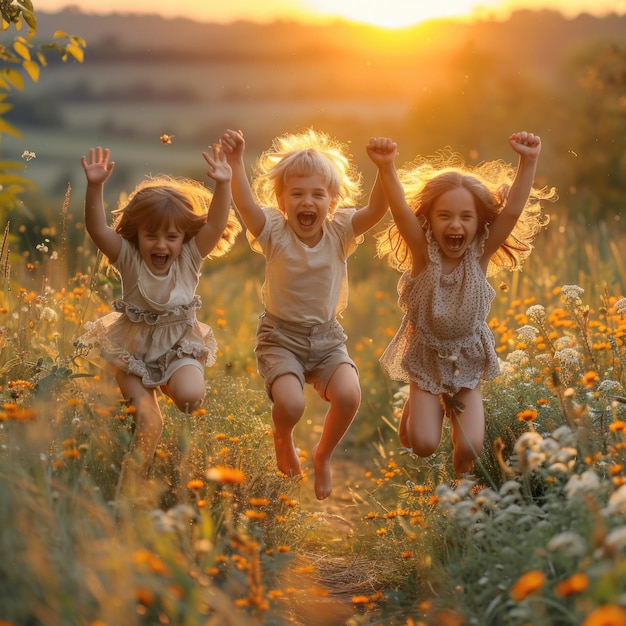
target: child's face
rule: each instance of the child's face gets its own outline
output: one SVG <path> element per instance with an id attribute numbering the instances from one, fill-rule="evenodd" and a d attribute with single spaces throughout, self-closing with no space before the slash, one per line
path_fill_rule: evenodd
<path id="1" fill-rule="evenodd" d="M 164 224 L 156 230 L 148 226 L 140 226 L 138 230 L 138 238 L 139 250 L 143 260 L 154 275 L 166 275 L 172 264 L 180 254 L 184 240 L 184 233 L 171 224 Z"/>
<path id="2" fill-rule="evenodd" d="M 330 196 L 327 180 L 319 173 L 306 176 L 291 176 L 287 178 L 281 194 L 277 199 L 279 207 L 300 240 L 307 245 L 313 247 L 321 240 L 323 223 L 336 200 Z"/>
<path id="3" fill-rule="evenodd" d="M 442 193 L 435 201 L 432 208 L 429 221 L 432 233 L 441 250 L 444 257 L 451 260 L 459 260 L 463 255 L 477 234 L 479 226 L 479 221 L 474 199 L 467 189 L 460 187 Z"/>

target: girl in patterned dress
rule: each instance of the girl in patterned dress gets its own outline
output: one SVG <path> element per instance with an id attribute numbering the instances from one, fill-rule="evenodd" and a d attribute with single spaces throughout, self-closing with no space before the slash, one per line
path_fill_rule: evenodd
<path id="1" fill-rule="evenodd" d="M 501 161 L 483 163 L 473 168 L 465 165 L 458 156 L 441 154 L 438 159 L 417 159 L 398 174 L 394 165 L 398 145 L 388 138 L 371 138 L 369 156 L 379 168 L 379 175 L 389 202 L 394 221 L 377 239 L 378 253 L 403 273 L 398 283 L 399 305 L 404 313 L 400 327 L 380 359 L 384 368 L 392 379 L 409 383 L 409 396 L 404 408 L 399 428 L 400 443 L 418 456 L 427 457 L 435 452 L 440 443 L 444 416 L 450 417 L 453 449 L 453 466 L 457 476 L 470 472 L 474 461 L 482 451 L 485 428 L 480 379 L 494 379 L 499 373 L 499 364 L 495 349 L 495 340 L 486 320 L 495 292 L 486 277 L 502 269 L 519 269 L 532 250 L 532 241 L 549 219 L 541 213 L 540 200 L 556 198 L 555 190 L 535 189 L 533 185 L 541 144 L 539 136 L 526 132 L 519 132 L 509 136 L 510 147 L 520 156 L 517 169 Z"/>
<path id="2" fill-rule="evenodd" d="M 125 203 L 115 210 L 113 226 L 108 226 L 103 199 L 104 184 L 115 168 L 108 149 L 93 148 L 80 159 L 86 175 L 85 225 L 89 236 L 120 276 L 123 296 L 113 302 L 114 312 L 86 325 L 87 331 L 77 342 L 96 349 L 96 359 L 112 372 L 127 403 L 134 406 L 135 436 L 133 451 L 123 469 L 130 479 L 147 476 L 163 427 L 163 420 L 155 392 L 158 387 L 169 396 L 180 410 L 189 413 L 200 407 L 205 396 L 204 367 L 215 363 L 217 347 L 211 327 L 197 320 L 196 311 L 202 304 L 196 293 L 203 259 L 208 256 L 220 256 L 229 250 L 241 228 L 231 208 L 230 180 L 232 173 L 220 146 L 216 144 L 211 151 L 201 153 L 209 166 L 208 174 L 215 182 L 215 192 L 193 180 L 163 176 L 147 179 L 138 185 Z"/>

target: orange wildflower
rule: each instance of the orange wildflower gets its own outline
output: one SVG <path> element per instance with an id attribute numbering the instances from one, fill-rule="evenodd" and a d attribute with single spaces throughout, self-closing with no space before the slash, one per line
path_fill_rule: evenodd
<path id="1" fill-rule="evenodd" d="M 241 470 L 234 468 L 223 466 L 215 466 L 207 470 L 206 477 L 210 480 L 217 482 L 225 483 L 242 484 L 245 480 L 245 475 Z"/>
<path id="2" fill-rule="evenodd" d="M 526 409 L 517 413 L 517 417 L 519 421 L 532 422 L 537 418 L 538 413 L 536 409 Z"/>
<path id="3" fill-rule="evenodd" d="M 626 609 L 617 605 L 604 605 L 594 610 L 586 616 L 582 626 L 626 626 Z"/>
<path id="4" fill-rule="evenodd" d="M 582 384 L 585 386 L 590 387 L 599 381 L 599 377 L 597 373 L 593 371 L 589 371 L 584 374 L 582 380 Z"/>
<path id="5" fill-rule="evenodd" d="M 579 572 L 557 583 L 554 588 L 556 595 L 563 597 L 579 593 L 583 591 L 588 587 L 589 581 L 587 575 L 581 572 Z"/>
<path id="6" fill-rule="evenodd" d="M 356 595 L 352 597 L 352 603 L 355 604 L 366 604 L 370 601 L 368 596 L 360 595 Z"/>
<path id="7" fill-rule="evenodd" d="M 520 602 L 528 596 L 542 587 L 545 582 L 545 576 L 543 572 L 539 570 L 532 570 L 522 575 L 513 585 L 510 591 L 510 595 L 513 600 Z"/>
<path id="8" fill-rule="evenodd" d="M 267 498 L 250 497 L 248 501 L 251 506 L 256 507 L 268 506 L 270 502 Z"/>
<path id="9" fill-rule="evenodd" d="M 267 517 L 267 513 L 262 511 L 246 510 L 245 513 L 246 517 L 253 520 L 261 520 L 266 518 Z"/>

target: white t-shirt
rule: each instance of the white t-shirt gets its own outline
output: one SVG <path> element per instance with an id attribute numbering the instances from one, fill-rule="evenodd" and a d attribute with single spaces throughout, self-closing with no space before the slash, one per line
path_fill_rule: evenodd
<path id="1" fill-rule="evenodd" d="M 269 313 L 284 320 L 309 326 L 325 323 L 340 315 L 347 305 L 348 294 L 347 275 L 347 259 L 362 241 L 363 237 L 355 238 L 351 220 L 357 209 L 337 209 L 331 219 L 327 219 L 323 225 L 323 235 L 319 243 L 313 247 L 306 246 L 297 236 L 280 211 L 276 209 L 264 209 L 266 220 L 263 230 L 256 239 L 248 231 L 247 236 L 252 250 L 264 255 L 266 260 L 265 278 L 262 291 L 263 304 Z"/>

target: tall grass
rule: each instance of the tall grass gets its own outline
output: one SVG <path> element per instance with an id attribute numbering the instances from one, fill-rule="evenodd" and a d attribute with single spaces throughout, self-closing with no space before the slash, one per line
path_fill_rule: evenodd
<path id="1" fill-rule="evenodd" d="M 4 513 L 0 534 L 0 623 L 32 626 L 317 624 L 361 626 L 379 624 L 584 625 L 626 623 L 626 539 L 625 504 L 626 394 L 624 387 L 626 312 L 622 237 L 605 224 L 554 223 L 541 237 L 523 272 L 495 277 L 496 296 L 490 319 L 503 365 L 501 378 L 484 385 L 487 431 L 485 451 L 476 466 L 476 481 L 459 483 L 452 476 L 448 431 L 439 452 L 425 461 L 398 447 L 396 429 L 406 390 L 385 377 L 377 360 L 401 320 L 396 303 L 397 274 L 375 258 L 371 236 L 351 260 L 350 303 L 343 320 L 360 374 L 364 397 L 359 415 L 334 457 L 334 494 L 322 504 L 314 500 L 308 451 L 320 428 L 326 406 L 310 393 L 307 412 L 297 430 L 305 474 L 295 480 L 281 476 L 275 466 L 268 403 L 256 371 L 253 349 L 263 267 L 242 238 L 227 259 L 207 263 L 200 288 L 203 318 L 214 327 L 220 347 L 218 363 L 206 373 L 207 399 L 194 416 L 184 416 L 164 397 L 165 430 L 144 495 L 148 505 L 115 497 L 121 461 L 133 438 L 133 417 L 110 378 L 91 368 L 75 343 L 85 321 L 105 312 L 119 287 L 113 278 L 103 273 L 91 245 L 69 246 L 65 233 L 75 228 L 64 204 L 59 225 L 26 253 L 19 252 L 22 233 L 7 230 L 1 247 L 2 299 L 0 314 L 0 509 Z"/>

